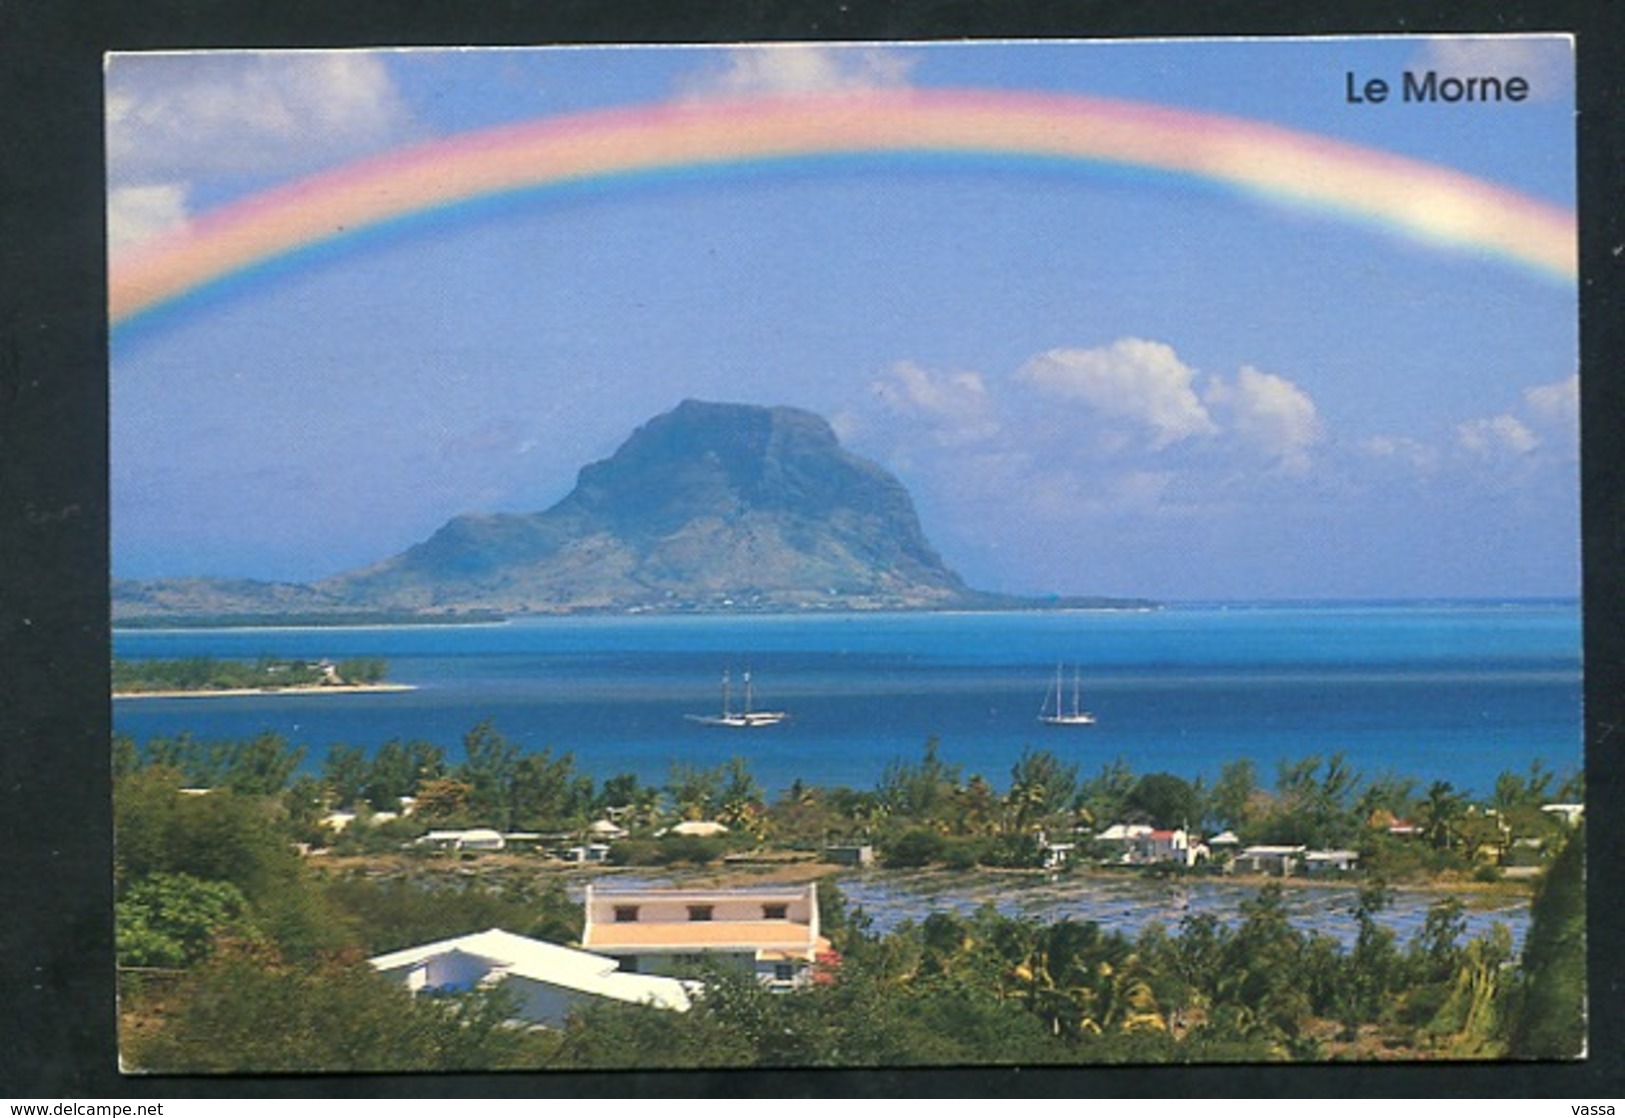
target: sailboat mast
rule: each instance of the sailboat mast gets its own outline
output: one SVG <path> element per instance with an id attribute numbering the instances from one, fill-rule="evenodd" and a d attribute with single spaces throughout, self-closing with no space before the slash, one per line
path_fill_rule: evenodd
<path id="1" fill-rule="evenodd" d="M 721 693 L 722 691 L 721 713 L 721 717 L 725 719 L 729 716 L 729 697 L 730 679 L 729 670 L 725 668 L 722 674 Z"/>
<path id="2" fill-rule="evenodd" d="M 751 711 L 752 693 L 751 675 L 748 668 L 743 672 L 744 684 L 744 699 L 743 714 L 748 717 Z"/>

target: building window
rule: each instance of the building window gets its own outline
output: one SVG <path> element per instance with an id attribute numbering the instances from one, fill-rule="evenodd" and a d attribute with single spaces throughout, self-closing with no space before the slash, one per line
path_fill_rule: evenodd
<path id="1" fill-rule="evenodd" d="M 638 906 L 632 905 L 616 905 L 614 909 L 614 922 L 619 923 L 637 922 L 639 910 Z"/>
<path id="2" fill-rule="evenodd" d="M 713 918 L 713 905 L 689 905 L 688 910 L 688 917 L 691 922 L 710 922 Z"/>
<path id="3" fill-rule="evenodd" d="M 705 962 L 705 956 L 702 954 L 679 954 L 674 956 L 674 963 L 680 966 L 693 967 L 703 966 Z"/>
<path id="4" fill-rule="evenodd" d="M 766 920 L 783 920 L 787 919 L 788 906 L 784 904 L 765 904 L 763 907 L 763 918 Z"/>
<path id="5" fill-rule="evenodd" d="M 787 963 L 776 963 L 774 967 L 774 980 L 780 982 L 789 982 L 794 980 L 795 974 L 795 968 L 793 964 Z"/>
<path id="6" fill-rule="evenodd" d="M 639 961 L 637 956 L 621 956 L 619 959 L 619 968 L 623 973 L 635 974 L 639 972 Z"/>

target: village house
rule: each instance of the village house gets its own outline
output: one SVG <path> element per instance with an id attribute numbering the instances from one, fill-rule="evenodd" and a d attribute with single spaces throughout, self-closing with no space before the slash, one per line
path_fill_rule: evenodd
<path id="1" fill-rule="evenodd" d="M 1208 847 L 1192 837 L 1185 829 L 1158 829 L 1146 824 L 1119 824 L 1109 827 L 1095 836 L 1097 844 L 1104 845 L 1109 852 L 1110 860 L 1129 865 L 1149 865 L 1163 863 L 1192 866 L 1209 855 Z"/>
<path id="2" fill-rule="evenodd" d="M 1199 842 L 1193 842 L 1188 832 L 1181 829 L 1154 829 L 1139 838 L 1135 844 L 1136 860 L 1145 864 L 1172 863 L 1185 866 L 1194 866 L 1198 860 L 1207 856 L 1208 848 Z"/>
<path id="3" fill-rule="evenodd" d="M 690 973 L 707 964 L 734 966 L 753 974 L 772 989 L 788 989 L 810 982 L 815 961 L 831 952 L 829 941 L 820 935 L 816 885 L 714 890 L 658 889 L 622 890 L 587 887 L 582 948 L 618 959 L 623 971 L 667 975 Z"/>
<path id="4" fill-rule="evenodd" d="M 831 864 L 864 867 L 874 864 L 874 851 L 872 845 L 865 843 L 855 844 L 834 844 L 826 847 L 823 854 L 823 860 Z"/>
<path id="5" fill-rule="evenodd" d="M 1303 868 L 1306 875 L 1313 876 L 1351 872 L 1358 867 L 1359 855 L 1357 851 L 1337 849 L 1308 851 L 1303 858 Z"/>
<path id="6" fill-rule="evenodd" d="M 1292 874 L 1299 865 L 1307 851 L 1307 846 L 1257 845 L 1244 848 L 1236 855 L 1233 865 L 1239 871 L 1284 876 Z"/>
<path id="7" fill-rule="evenodd" d="M 474 828 L 462 830 L 432 830 L 416 840 L 417 844 L 458 851 L 502 851 L 506 845 L 506 840 L 500 832 L 489 828 Z"/>
<path id="8" fill-rule="evenodd" d="M 698 985 L 673 978 L 622 972 L 616 959 L 513 934 L 497 928 L 379 955 L 368 961 L 378 972 L 414 992 L 457 992 L 499 986 L 516 998 L 516 1018 L 533 1025 L 561 1026 L 575 1006 L 595 999 L 646 1005 L 678 1012 L 687 1012 Z"/>
<path id="9" fill-rule="evenodd" d="M 1133 862 L 1136 846 L 1144 837 L 1150 834 L 1153 828 L 1146 824 L 1128 824 L 1116 823 L 1108 827 L 1095 836 L 1095 842 L 1106 856 L 1108 860 L 1128 864 Z"/>
<path id="10" fill-rule="evenodd" d="M 1540 810 L 1562 820 L 1564 824 L 1571 827 L 1576 826 L 1583 817 L 1584 811 L 1584 804 L 1551 803 L 1542 805 Z"/>

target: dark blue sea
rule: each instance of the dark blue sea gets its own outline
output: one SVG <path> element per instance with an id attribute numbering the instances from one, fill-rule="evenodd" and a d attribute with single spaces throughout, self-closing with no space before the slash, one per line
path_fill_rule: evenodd
<path id="1" fill-rule="evenodd" d="M 1501 770 L 1525 771 L 1536 760 L 1562 775 L 1582 764 L 1581 621 L 1576 602 L 1191 605 L 1142 612 L 576 617 L 469 626 L 133 631 L 115 634 L 115 655 L 126 658 L 385 657 L 393 680 L 418 690 L 383 694 L 115 701 L 114 728 L 140 739 L 189 731 L 202 738 L 244 738 L 271 729 L 308 748 L 304 767 L 317 771 L 329 745 L 343 743 L 371 750 L 391 739 L 431 741 L 460 762 L 462 735 L 484 718 L 522 748 L 572 753 L 578 770 L 598 779 L 629 771 L 646 783 L 663 784 L 674 762 L 707 767 L 741 755 L 770 794 L 794 782 L 872 788 L 892 759 L 918 759 L 926 739 L 938 738 L 942 758 L 1003 788 L 1023 748 L 1047 748 L 1088 776 L 1120 757 L 1135 771 L 1215 777 L 1226 762 L 1251 757 L 1264 784 L 1272 783 L 1278 763 L 1340 752 L 1362 776 L 1400 775 L 1486 794 Z M 702 726 L 683 716 L 717 712 L 721 672 L 731 670 L 737 704 L 741 672 L 753 672 L 756 707 L 790 712 L 783 724 L 751 731 Z M 1058 663 L 1080 675 L 1083 705 L 1098 718 L 1092 727 L 1049 727 L 1037 717 Z"/>

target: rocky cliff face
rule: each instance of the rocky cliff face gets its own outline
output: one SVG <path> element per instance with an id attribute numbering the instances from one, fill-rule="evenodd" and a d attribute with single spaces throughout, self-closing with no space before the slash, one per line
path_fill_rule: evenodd
<path id="1" fill-rule="evenodd" d="M 687 401 L 641 426 L 612 457 L 581 469 L 575 489 L 554 507 L 536 514 L 459 516 L 422 543 L 381 564 L 317 584 L 321 596 L 352 608 L 399 610 L 491 609 L 512 612 L 600 609 L 833 609 L 949 607 L 977 597 L 948 569 L 925 538 L 907 491 L 886 470 L 844 450 L 823 418 L 799 409 Z"/>

